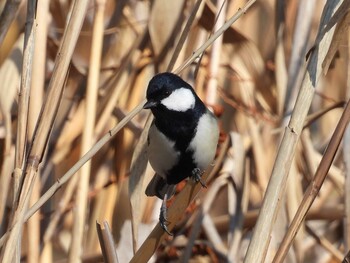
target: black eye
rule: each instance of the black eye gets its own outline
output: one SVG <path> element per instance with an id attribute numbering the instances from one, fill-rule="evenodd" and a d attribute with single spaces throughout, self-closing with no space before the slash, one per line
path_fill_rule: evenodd
<path id="1" fill-rule="evenodd" d="M 167 96 L 171 94 L 171 92 L 169 91 L 165 91 L 164 95 L 165 94 Z"/>

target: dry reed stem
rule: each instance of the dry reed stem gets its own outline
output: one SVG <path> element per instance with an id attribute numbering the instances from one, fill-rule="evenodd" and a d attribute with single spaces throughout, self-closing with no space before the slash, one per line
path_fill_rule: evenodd
<path id="1" fill-rule="evenodd" d="M 17 201 L 18 195 L 22 174 L 24 163 L 24 159 L 26 155 L 27 134 L 28 120 L 29 106 L 30 88 L 32 73 L 33 62 L 33 58 L 35 47 L 36 19 L 36 0 L 29 0 L 27 7 L 27 19 L 25 29 L 22 71 L 20 89 L 18 96 L 19 103 L 18 108 L 18 115 L 16 139 L 15 164 L 14 179 L 13 194 L 14 192 L 14 206 Z"/>
<path id="2" fill-rule="evenodd" d="M 27 131 L 28 141 L 32 140 L 35 126 L 39 115 L 43 100 L 46 53 L 47 25 L 48 5 L 49 5 L 48 1 L 39 1 L 36 8 L 36 13 L 37 15 L 35 23 L 35 47 L 33 51 L 33 65 L 31 75 L 30 100 L 28 112 L 28 116 Z M 36 214 L 28 221 L 27 234 L 28 239 L 27 246 L 27 261 L 30 263 L 34 263 L 39 262 L 40 254 L 40 215 Z M 39 199 L 40 195 L 41 182 L 39 180 L 35 180 L 34 188 L 29 205 L 32 205 Z"/>
<path id="3" fill-rule="evenodd" d="M 307 115 L 313 96 L 315 87 L 322 72 L 322 63 L 330 46 L 335 27 L 331 27 L 328 31 L 323 30 L 329 23 L 331 17 L 341 5 L 342 1 L 335 3 L 332 1 L 328 1 L 324 9 L 323 17 L 321 20 L 318 34 L 313 51 L 311 53 L 300 91 L 289 123 L 285 130 L 277 155 L 268 186 L 264 198 L 256 225 L 254 229 L 253 234 L 244 262 L 247 263 L 263 262 L 269 245 L 272 229 L 279 209 L 280 201 L 284 192 L 287 179 L 298 140 L 303 128 L 303 124 Z"/>
<path id="4" fill-rule="evenodd" d="M 314 174 L 317 169 L 317 166 L 320 162 L 322 157 L 321 154 L 314 149 L 310 136 L 309 131 L 304 131 L 302 135 L 301 136 L 301 142 L 303 149 L 306 162 L 305 163 L 310 173 L 310 174 Z M 339 191 L 341 195 L 344 193 L 342 186 L 343 186 L 345 181 L 342 172 L 332 164 L 330 168 L 328 178 L 333 185 L 335 189 Z"/>
<path id="5" fill-rule="evenodd" d="M 6 242 L 5 247 L 2 252 L 3 258 L 3 262 L 11 262 L 16 245 L 21 239 L 21 234 L 25 216 L 34 183 L 36 177 L 39 164 L 42 159 L 58 108 L 63 89 L 63 85 L 67 71 L 83 21 L 88 1 L 78 0 L 73 4 L 72 14 L 68 23 L 67 29 L 63 36 L 62 42 L 57 57 L 52 77 L 49 85 L 47 98 L 38 121 L 29 153 L 28 161 L 26 159 L 25 171 L 26 175 L 20 191 L 18 204 L 15 210 L 14 217 L 9 226 L 11 230 L 10 234 Z"/>
<path id="6" fill-rule="evenodd" d="M 94 131 L 96 116 L 99 83 L 100 67 L 102 54 L 104 23 L 105 0 L 96 0 L 95 2 L 96 6 L 93 26 L 91 51 L 89 67 L 89 71 L 87 83 L 85 119 L 83 133 L 82 132 L 81 155 L 82 157 L 92 146 L 94 142 Z M 81 169 L 77 175 L 78 181 L 74 213 L 74 221 L 73 225 L 71 246 L 69 252 L 69 263 L 79 262 L 83 253 L 84 244 L 83 240 L 86 221 L 90 177 L 91 167 L 91 162 L 87 162 Z"/>
<path id="7" fill-rule="evenodd" d="M 210 106 L 215 105 L 217 101 L 217 93 L 218 75 L 220 63 L 220 56 L 222 52 L 223 38 L 223 34 L 216 39 L 211 48 L 211 52 L 209 68 L 209 79 L 207 84 L 206 101 Z M 227 6 L 227 0 L 218 0 L 216 4 L 216 9 L 218 12 L 216 19 L 216 23 L 214 25 L 214 32 L 221 28 L 225 22 Z"/>
<path id="8" fill-rule="evenodd" d="M 347 125 L 350 120 L 350 99 L 343 113 L 334 132 L 327 148 L 320 163 L 313 179 L 310 183 L 304 195 L 303 199 L 293 220 L 285 236 L 284 237 L 276 254 L 273 262 L 278 263 L 283 261 L 301 224 L 317 195 L 327 175 L 332 162 L 339 146 Z"/>
<path id="9" fill-rule="evenodd" d="M 344 229 L 343 233 L 344 239 L 344 243 L 345 251 L 349 251 L 350 249 L 350 150 L 349 152 L 350 146 L 350 127 L 348 127 L 345 132 L 343 144 L 343 151 L 345 171 L 346 177 L 345 175 L 344 192 L 344 202 L 345 208 Z M 348 69 L 347 82 L 347 98 L 349 98 L 350 96 L 350 89 L 349 91 L 350 83 L 350 60 L 348 59 L 348 63 L 347 65 Z M 348 33 L 347 43 L 349 44 L 350 42 L 350 36 Z M 348 58 L 350 57 L 350 50 L 348 47 L 348 55 L 347 53 Z"/>
<path id="10" fill-rule="evenodd" d="M 27 262 L 30 263 L 35 263 L 39 262 L 40 254 L 40 215 L 39 213 L 35 215 L 27 222 L 27 229 L 26 227 L 28 240 L 27 245 Z M 38 200 L 40 196 L 41 182 L 37 179 L 34 184 L 33 192 L 32 193 L 29 204 L 30 205 L 37 201 Z"/>
<path id="11" fill-rule="evenodd" d="M 102 227 L 100 223 L 96 222 L 96 226 L 99 240 L 103 257 L 104 258 L 104 262 L 111 263 L 118 263 L 118 258 L 117 256 L 115 247 L 112 234 L 111 232 L 107 221 L 103 221 L 103 225 Z"/>
<path id="12" fill-rule="evenodd" d="M 35 42 L 36 22 L 36 0 L 28 1 L 27 8 L 27 19 L 25 29 L 22 71 L 20 89 L 18 97 L 19 102 L 18 109 L 18 115 L 15 152 L 15 166 L 13 178 L 13 207 L 16 207 L 19 197 L 20 185 L 23 179 L 22 177 L 23 171 L 24 159 L 26 155 L 27 133 L 28 118 L 29 106 L 30 88 L 32 71 Z M 20 261 L 20 243 L 16 242 L 12 247 L 7 246 L 8 255 L 4 249 L 0 256 L 4 263 L 13 260 Z M 15 213 L 11 215 L 15 218 Z"/>
<path id="13" fill-rule="evenodd" d="M 47 39 L 48 25 L 49 5 L 49 1 L 43 0 L 44 1 L 39 0 L 37 4 L 36 18 L 37 26 L 35 37 L 35 46 L 31 79 L 30 98 L 28 124 L 27 132 L 28 134 L 28 141 L 32 140 L 34 131 L 43 102 L 46 65 L 46 51 Z M 28 263 L 35 263 L 39 262 L 40 254 L 40 225 L 41 221 L 39 212 L 28 221 L 27 234 L 28 239 L 27 246 L 28 246 L 27 259 Z M 41 181 L 36 179 L 29 206 L 34 204 L 40 197 Z"/>
<path id="14" fill-rule="evenodd" d="M 33 135 L 35 127 L 41 108 L 43 102 L 45 77 L 46 68 L 46 57 L 47 53 L 46 50 L 48 33 L 49 13 L 49 1 L 43 0 L 38 0 L 37 9 L 37 15 L 36 19 L 37 23 L 37 28 L 35 38 L 36 42 L 35 43 L 34 57 L 33 61 L 32 78 L 30 93 L 29 117 L 28 126 L 28 139 L 32 140 Z"/>
<path id="15" fill-rule="evenodd" d="M 344 201 L 345 205 L 344 230 L 344 240 L 345 250 L 348 251 L 350 250 L 350 153 L 348 149 L 350 148 L 350 127 L 348 127 L 344 136 L 344 144 L 343 151 L 344 159 L 346 174 L 344 188 Z"/>
<path id="16" fill-rule="evenodd" d="M 335 186 L 340 190 L 341 190 L 341 186 L 344 185 L 345 182 L 343 172 L 341 169 L 332 164 L 332 165 L 329 172 L 329 178 L 334 185 Z M 322 158 L 321 154 L 317 152 L 314 153 L 314 158 L 317 164 L 319 164 Z"/>

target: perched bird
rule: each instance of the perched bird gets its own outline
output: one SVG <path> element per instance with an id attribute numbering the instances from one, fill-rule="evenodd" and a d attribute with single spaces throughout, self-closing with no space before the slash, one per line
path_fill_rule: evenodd
<path id="1" fill-rule="evenodd" d="M 149 83 L 146 96 L 147 100 L 143 108 L 151 110 L 154 116 L 154 120 L 149 130 L 148 137 L 148 155 L 149 161 L 156 174 L 146 188 L 146 196 L 156 196 L 163 200 L 159 218 L 162 228 L 169 234 L 167 227 L 166 209 L 166 200 L 174 194 L 176 184 L 188 177 L 192 177 L 195 181 L 200 183 L 205 186 L 200 177 L 204 171 L 213 161 L 218 143 L 219 131 L 217 121 L 214 115 L 209 111 L 190 85 L 178 76 L 174 74 L 166 72 L 154 76 Z"/>

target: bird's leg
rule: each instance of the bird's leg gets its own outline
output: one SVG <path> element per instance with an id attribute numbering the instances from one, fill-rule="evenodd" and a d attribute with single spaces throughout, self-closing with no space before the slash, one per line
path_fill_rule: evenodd
<path id="1" fill-rule="evenodd" d="M 192 170 L 192 177 L 194 181 L 198 183 L 198 182 L 200 183 L 202 187 L 207 188 L 206 184 L 205 184 L 201 178 L 201 176 L 202 176 L 204 172 L 199 169 L 200 168 L 196 168 Z"/>
<path id="2" fill-rule="evenodd" d="M 167 192 L 164 196 L 160 210 L 159 220 L 160 224 L 160 225 L 164 231 L 168 234 L 172 236 L 172 235 L 168 230 L 167 226 L 169 223 L 169 221 L 167 219 L 167 208 L 166 204 L 168 196 Z"/>

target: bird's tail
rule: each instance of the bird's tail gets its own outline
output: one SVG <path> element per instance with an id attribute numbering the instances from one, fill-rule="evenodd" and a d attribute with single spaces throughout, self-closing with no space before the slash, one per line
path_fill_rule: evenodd
<path id="1" fill-rule="evenodd" d="M 167 184 L 166 180 L 159 175 L 157 174 L 155 174 L 155 175 L 150 182 L 147 187 L 145 192 L 147 196 L 156 196 L 161 199 L 163 200 L 165 195 L 166 193 L 168 198 L 169 198 L 174 194 L 175 190 L 175 185 L 173 185 Z"/>

